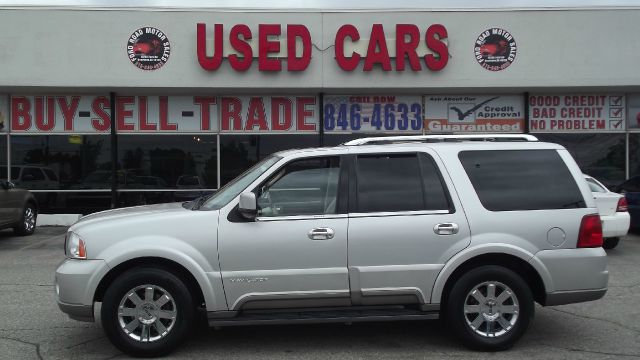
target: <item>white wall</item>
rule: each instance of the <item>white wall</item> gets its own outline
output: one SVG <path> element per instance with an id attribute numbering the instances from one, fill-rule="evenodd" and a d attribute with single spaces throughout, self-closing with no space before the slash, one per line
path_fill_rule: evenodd
<path id="1" fill-rule="evenodd" d="M 640 73 L 637 69 L 640 50 L 640 9 L 600 10 L 412 12 L 326 12 L 261 13 L 253 12 L 103 10 L 48 10 L 42 9 L 0 10 L 0 91 L 10 92 L 31 87 L 55 87 L 67 92 L 72 88 L 157 88 L 166 93 L 191 91 L 228 92 L 320 91 L 402 89 L 406 92 L 440 92 L 452 89 L 494 88 L 530 90 L 537 88 L 566 87 L 615 87 L 640 91 Z M 197 22 L 205 22 L 211 30 L 214 23 L 224 23 L 227 34 L 232 25 L 241 23 L 249 25 L 256 40 L 258 23 L 303 24 L 310 30 L 313 41 L 324 53 L 314 47 L 312 63 L 305 72 L 259 73 L 256 58 L 251 70 L 244 73 L 234 72 L 226 61 L 217 72 L 207 72 L 198 65 L 196 53 L 196 26 Z M 388 39 L 394 37 L 393 30 L 398 23 L 417 24 L 421 29 L 421 37 L 429 24 L 442 23 L 448 30 L 451 59 L 441 72 L 384 72 L 380 69 L 367 73 L 359 68 L 351 73 L 341 70 L 335 61 L 333 44 L 336 31 L 341 24 L 356 24 L 363 38 L 368 38 L 372 23 L 381 23 L 386 27 Z M 126 51 L 127 39 L 135 29 L 144 26 L 156 26 L 168 35 L 172 49 L 169 61 L 163 68 L 153 71 L 142 71 L 130 63 Z M 492 27 L 500 27 L 512 33 L 519 47 L 515 61 L 509 68 L 499 72 L 486 71 L 476 61 L 473 53 L 474 41 L 481 32 Z"/>

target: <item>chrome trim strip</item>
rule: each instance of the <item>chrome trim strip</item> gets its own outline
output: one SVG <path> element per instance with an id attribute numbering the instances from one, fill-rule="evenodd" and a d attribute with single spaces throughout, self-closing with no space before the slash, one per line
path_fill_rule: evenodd
<path id="1" fill-rule="evenodd" d="M 246 303 L 250 301 L 261 300 L 286 300 L 305 299 L 324 298 L 349 297 L 349 290 L 319 290 L 317 291 L 302 291 L 280 292 L 257 292 L 244 294 L 235 301 L 231 307 L 231 310 L 237 310 L 240 308 Z"/>
<path id="2" fill-rule="evenodd" d="M 408 216 L 431 215 L 439 215 L 450 214 L 449 210 L 423 210 L 419 211 L 411 211 L 389 212 L 382 212 L 360 213 L 350 213 L 348 214 L 350 218 L 371 217 L 376 217 L 399 216 Z"/>
<path id="3" fill-rule="evenodd" d="M 261 221 L 265 222 L 272 221 L 285 221 L 306 220 L 329 219 L 339 219 L 346 218 L 349 216 L 346 214 L 329 214 L 325 215 L 306 215 L 286 216 L 276 217 L 256 217 L 255 221 Z"/>

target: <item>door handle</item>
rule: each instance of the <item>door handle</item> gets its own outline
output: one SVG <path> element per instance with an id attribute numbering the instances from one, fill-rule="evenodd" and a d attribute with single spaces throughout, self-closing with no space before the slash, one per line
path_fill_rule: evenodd
<path id="1" fill-rule="evenodd" d="M 314 240 L 328 240 L 333 238 L 335 233 L 333 229 L 325 227 L 319 227 L 321 228 L 317 228 L 311 229 L 308 233 L 308 235 L 309 239 Z"/>
<path id="2" fill-rule="evenodd" d="M 453 235 L 458 233 L 459 229 L 458 225 L 455 223 L 439 223 L 441 224 L 436 224 L 433 229 L 434 233 L 438 234 L 439 235 Z"/>

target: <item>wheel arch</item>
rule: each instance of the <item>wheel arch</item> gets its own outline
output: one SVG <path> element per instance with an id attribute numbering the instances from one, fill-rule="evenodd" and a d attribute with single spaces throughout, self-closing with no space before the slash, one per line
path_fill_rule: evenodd
<path id="1" fill-rule="evenodd" d="M 530 287 L 536 302 L 544 304 L 546 300 L 546 292 L 550 286 L 545 276 L 540 274 L 540 266 L 536 263 L 532 264 L 529 261 L 535 258 L 530 254 L 509 248 L 503 248 L 485 252 L 472 252 L 466 256 L 463 255 L 454 257 L 450 263 L 444 267 L 436 280 L 432 293 L 431 302 L 440 304 L 446 307 L 447 300 L 447 296 L 455 282 L 465 273 L 474 268 L 485 265 L 496 265 L 505 267 L 517 273 Z"/>
<path id="2" fill-rule="evenodd" d="M 125 261 L 110 269 L 100 281 L 94 293 L 93 302 L 101 302 L 109 285 L 119 276 L 130 269 L 137 267 L 151 267 L 163 269 L 178 275 L 181 279 L 185 281 L 185 284 L 192 294 L 197 305 L 206 309 L 207 302 L 204 293 L 200 284 L 194 276 L 187 268 L 175 261 L 166 258 L 158 257 L 140 257 Z"/>

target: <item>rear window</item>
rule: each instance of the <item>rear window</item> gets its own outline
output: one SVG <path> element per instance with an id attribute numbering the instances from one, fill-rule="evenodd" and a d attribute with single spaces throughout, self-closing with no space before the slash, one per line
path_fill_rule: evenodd
<path id="1" fill-rule="evenodd" d="M 549 209 L 580 208 L 587 206 L 572 175 L 564 162 L 555 150 L 489 150 L 487 151 L 462 151 L 459 155 L 460 160 L 476 191 L 483 206 L 490 211 L 534 210 Z"/>

